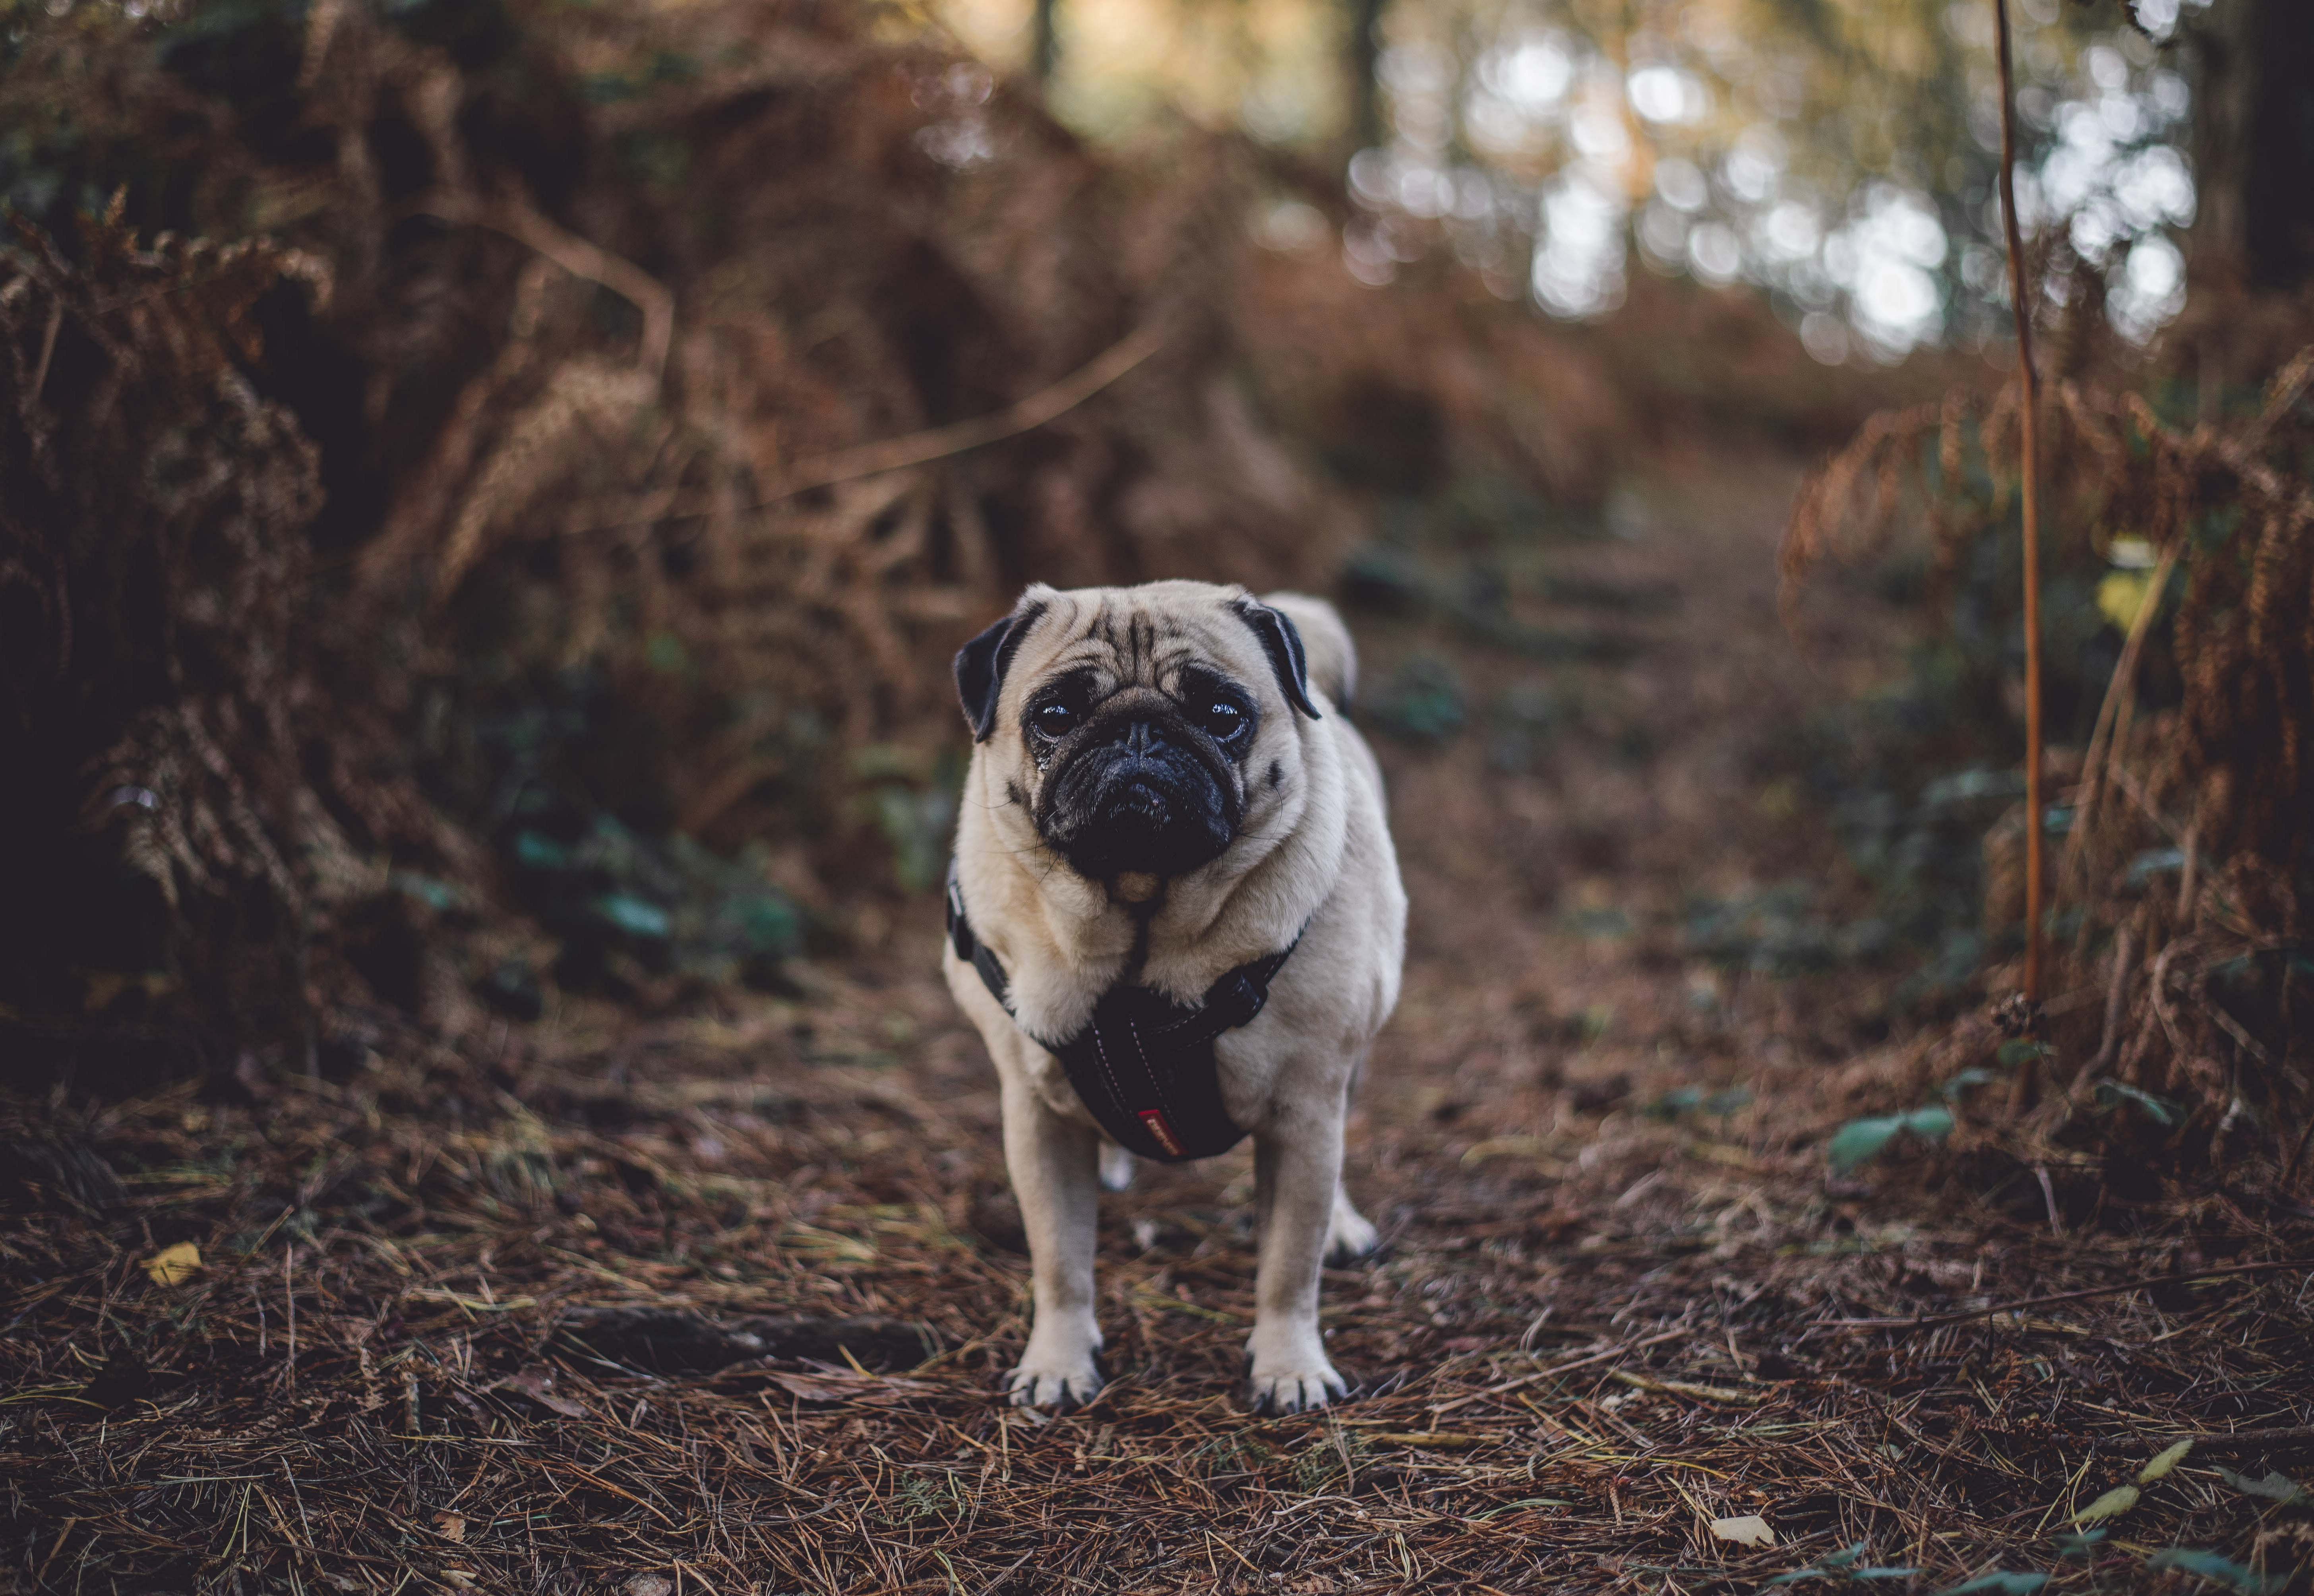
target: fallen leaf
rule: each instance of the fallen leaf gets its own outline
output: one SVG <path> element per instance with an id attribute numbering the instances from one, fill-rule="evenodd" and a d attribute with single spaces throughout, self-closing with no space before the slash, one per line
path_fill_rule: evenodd
<path id="1" fill-rule="evenodd" d="M 2048 1583 L 2049 1575 L 2042 1573 L 2016 1573 L 1995 1570 L 1939 1592 L 1936 1596 L 1969 1596 L 1977 1592 L 1992 1592 L 1999 1596 L 2030 1596 Z"/>
<path id="2" fill-rule="evenodd" d="M 2193 1450 L 2194 1441 L 2187 1439 L 2177 1442 L 2151 1459 L 2138 1474 L 2136 1482 L 2142 1486 L 2151 1483 L 2167 1476 Z"/>
<path id="3" fill-rule="evenodd" d="M 1813 1563 L 1770 1580 L 1769 1586 L 1785 1585 L 1824 1577 L 1836 1573 L 1844 1577 L 1867 1577 L 1864 1574 L 1852 1568 L 1868 1549 L 1868 1542 L 1858 1542 L 1844 1549 L 1826 1554 Z"/>
<path id="4" fill-rule="evenodd" d="M 2096 1524 L 2119 1516 L 2136 1505 L 2142 1494 L 2135 1485 L 2122 1485 L 2106 1492 L 2074 1516 L 2073 1521 L 2078 1525 Z"/>
<path id="5" fill-rule="evenodd" d="M 1749 1548 L 1766 1548 L 1775 1544 L 1774 1533 L 1763 1520 L 1755 1514 L 1714 1519 L 1709 1525 L 1710 1531 L 1716 1538 Z"/>
<path id="6" fill-rule="evenodd" d="M 202 1268 L 201 1255 L 197 1245 L 190 1242 L 181 1242 L 166 1248 L 144 1263 L 143 1266 L 149 1278 L 157 1285 L 167 1287 L 181 1283 Z"/>
<path id="7" fill-rule="evenodd" d="M 435 1514 L 433 1521 L 436 1530 L 446 1539 L 456 1542 L 464 1542 L 468 1521 L 462 1516 L 455 1512 L 444 1512 Z"/>
<path id="8" fill-rule="evenodd" d="M 2263 1478 L 2252 1479 L 2220 1465 L 2218 1471 L 2228 1483 L 2243 1493 L 2285 1504 L 2299 1504 L 2314 1502 L 2314 1496 L 2280 1472 L 2269 1472 Z"/>
<path id="9" fill-rule="evenodd" d="M 587 1416 L 587 1411 L 580 1403 L 554 1392 L 552 1373 L 540 1369 L 526 1369 L 495 1382 L 485 1389 L 510 1389 L 565 1417 L 580 1418 Z"/>
<path id="10" fill-rule="evenodd" d="M 2212 1551 L 2177 1548 L 2159 1553 L 2151 1559 L 2147 1566 L 2157 1569 L 2174 1568 L 2209 1581 L 2228 1586 L 2245 1596 L 2276 1596 L 2290 1582 L 2290 1574 L 2265 1575 Z"/>

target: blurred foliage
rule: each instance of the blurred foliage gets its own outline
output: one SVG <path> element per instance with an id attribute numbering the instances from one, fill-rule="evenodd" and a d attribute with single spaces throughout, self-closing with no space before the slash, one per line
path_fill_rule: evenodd
<path id="1" fill-rule="evenodd" d="M 2287 1183 L 2314 1112 L 2303 1068 L 2305 988 L 2292 977 L 2314 926 L 2314 321 L 2304 304 L 2204 295 L 2157 361 L 2136 359 L 2104 340 L 2097 276 L 2079 271 L 2062 284 L 2068 310 L 2049 331 L 2055 375 L 2045 407 L 2044 588 L 2048 991 L 2105 995 L 2022 1021 L 2050 1050 L 2019 1061 L 2025 1097 L 2045 1074 L 2101 1108 L 2101 1124 L 2073 1116 L 2078 1133 L 2117 1144 L 2159 1141 L 2163 1157 L 2223 1158 L 2249 1145 L 2278 1156 Z M 1897 592 L 1918 592 L 1929 627 L 1903 680 L 1815 727 L 1801 756 L 1883 913 L 1928 958 L 1923 980 L 1967 968 L 1972 908 L 1996 992 L 2018 974 L 2000 966 L 2022 939 L 2029 821 L 2009 776 L 2023 750 L 2016 481 L 2020 422 L 2014 386 L 1985 401 L 1966 394 L 1876 419 L 1802 489 L 1784 551 L 1791 614 L 1806 613 L 1798 585 L 1828 556 L 1894 575 Z M 2245 323 L 2270 333 L 2261 356 L 2241 341 Z"/>
<path id="2" fill-rule="evenodd" d="M 1071 124 L 1112 140 L 1160 122 L 1170 107 L 1285 149 L 1347 154 L 1356 208 L 1329 240 L 1362 279 L 1381 283 L 1445 252 L 1479 270 L 1497 294 L 1571 317 L 1611 312 L 1647 273 L 1760 285 L 1821 359 L 1881 358 L 1950 334 L 1973 343 L 2003 336 L 1998 218 L 1992 201 L 2000 142 L 1990 4 L 1744 0 L 1599 4 L 1591 0 L 1401 0 L 1341 8 L 1320 0 L 1266 0 L 1222 11 L 1156 0 L 1058 0 L 1061 61 L 1048 93 Z M 2117 319 L 2141 336 L 2176 313 L 2179 257 L 2171 236 L 2195 216 L 2194 177 L 2184 156 L 2197 19 L 2174 0 L 2065 5 L 2036 0 L 2014 6 L 2027 199 L 2088 259 L 2115 271 Z M 1029 0 L 945 0 L 941 12 L 992 62 L 1024 65 Z M 1378 100 L 1381 126 L 1353 128 L 1353 106 Z"/>
<path id="3" fill-rule="evenodd" d="M 1441 657 L 1425 654 L 1405 659 L 1385 681 L 1362 692 L 1358 712 L 1361 721 L 1401 740 L 1419 744 L 1440 744 L 1462 731 L 1467 718 L 1467 704 L 1460 675 L 1451 662 Z"/>
<path id="4" fill-rule="evenodd" d="M 206 1019 L 278 1036 L 338 1001 L 409 1004 L 450 1029 L 470 1022 L 460 983 L 508 1013 L 541 1010 L 549 980 L 663 1000 L 727 979 L 768 980 L 809 930 L 841 938 L 862 894 L 935 886 L 951 822 L 963 737 L 941 666 L 1029 573 L 1065 583 L 1181 571 L 1273 586 L 1316 579 L 1347 518 L 1268 430 L 1238 365 L 1241 237 L 1213 220 L 1242 206 L 1244 155 L 1215 142 L 1139 169 L 1091 158 L 1028 98 L 876 9 L 737 0 L 676 7 L 420 0 L 347 5 L 272 0 L 135 5 L 85 0 L 0 17 L 0 185 L 34 260 L 0 263 L 10 399 L 26 425 L 5 489 L 6 687 L 26 728 L 4 751 L 37 767 L 1 877 L 91 907 L 91 935 L 29 952 L 6 1001 L 80 1013 L 83 966 L 110 1001 L 205 955 L 245 966 L 260 943 L 289 972 L 190 983 Z M 1130 380 L 1015 442 L 898 472 L 855 470 L 799 493 L 792 474 L 851 448 L 1002 410 L 1152 324 L 1167 342 Z M 102 599 L 110 572 L 135 588 L 112 618 L 57 614 L 57 593 Z M 1335 375 L 1303 365 L 1294 400 L 1322 411 Z M 178 462 L 192 488 L 134 468 Z M 204 242 L 143 252 L 163 232 Z"/>
<path id="5" fill-rule="evenodd" d="M 587 830 L 573 840 L 528 827 L 514 832 L 511 849 L 517 897 L 563 946 L 554 974 L 566 984 L 583 987 L 621 978 L 629 967 L 649 976 L 675 974 L 709 984 L 777 983 L 779 960 L 801 951 L 804 929 L 796 906 L 765 882 L 760 842 L 728 860 L 679 834 L 659 839 L 640 836 L 606 814 L 596 814 Z"/>

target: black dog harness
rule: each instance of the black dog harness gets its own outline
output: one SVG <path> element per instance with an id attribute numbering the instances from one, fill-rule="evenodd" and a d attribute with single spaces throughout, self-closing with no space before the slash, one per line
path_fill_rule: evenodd
<path id="1" fill-rule="evenodd" d="M 1214 1042 L 1222 1033 L 1248 1024 L 1264 1010 L 1272 981 L 1298 945 L 1299 934 L 1285 949 L 1224 973 L 1209 989 L 1197 1010 L 1183 1009 L 1155 991 L 1135 985 L 1114 985 L 1098 1000 L 1088 1025 L 1058 1044 L 1030 1036 L 1059 1059 L 1083 1104 L 1112 1141 L 1139 1156 L 1163 1162 L 1185 1161 L 1224 1153 L 1247 1133 L 1230 1118 L 1222 1100 Z M 947 929 L 957 956 L 972 965 L 993 996 L 1012 1015 L 1007 974 L 993 952 L 977 939 L 967 916 L 953 860 L 947 882 Z"/>

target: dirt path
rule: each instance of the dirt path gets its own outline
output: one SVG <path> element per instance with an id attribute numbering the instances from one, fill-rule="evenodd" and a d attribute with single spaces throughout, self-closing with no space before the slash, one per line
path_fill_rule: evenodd
<path id="1" fill-rule="evenodd" d="M 1515 621 L 1634 644 L 1620 663 L 1544 664 L 1427 620 L 1360 622 L 1373 683 L 1432 653 L 1459 679 L 1468 727 L 1441 747 L 1382 743 L 1414 904 L 1409 980 L 1354 1124 L 1352 1187 L 1385 1230 L 1381 1259 L 1326 1278 L 1330 1345 L 1362 1394 L 1325 1415 L 1256 1421 L 1232 1400 L 1252 1283 L 1247 1155 L 1150 1176 L 1103 1211 L 1100 1307 L 1113 1383 L 1087 1411 L 1048 1421 L 990 1399 L 1024 1332 L 1026 1265 L 1000 1159 L 992 1077 L 932 974 L 933 908 L 858 965 L 808 974 L 807 994 L 647 1027 L 585 1009 L 455 1051 L 379 1028 L 371 1054 L 342 1081 L 175 1090 L 119 1105 L 4 1100 L 28 1203 L 0 1239 L 10 1263 L 0 1444 L 16 1581 L 24 1588 L 859 1592 L 1746 1590 L 1793 1570 L 1915 1568 L 1881 1589 L 1936 1591 L 1998 1566 L 2083 1588 L 2146 1588 L 2150 1554 L 2182 1543 L 2282 1571 L 2314 1561 L 2302 1515 L 2239 1494 L 2205 1464 L 2284 1465 L 2314 1418 L 2303 1274 L 2242 1274 L 1923 1328 L 1860 1325 L 2313 1249 L 2303 1221 L 2242 1212 L 2221 1191 L 2164 1211 L 2111 1203 L 2094 1221 L 1975 1196 L 2017 1185 L 1963 1125 L 1949 1152 L 1852 1184 L 1826 1182 L 1820 1137 L 1850 1107 L 1903 1107 L 1919 1084 L 1889 1063 L 1832 1063 L 1853 1040 L 1816 990 L 1729 973 L 1689 953 L 1680 931 L 1694 904 L 1833 869 L 1806 815 L 1756 756 L 1825 696 L 1827 674 L 1867 670 L 1884 629 L 1860 611 L 1827 661 L 1801 660 L 1776 624 L 1772 544 L 1793 477 L 1785 462 L 1716 459 L 1668 467 L 1617 510 L 1627 538 L 1551 545 L 1508 581 Z M 2088 1545 L 2053 1538 L 2180 1433 L 2295 1430 L 2300 1439 L 2207 1443 Z M 1724 1539 L 1712 1521 L 1755 1517 L 1773 1544 Z M 175 1243 L 199 1249 L 179 1279 L 148 1262 Z"/>

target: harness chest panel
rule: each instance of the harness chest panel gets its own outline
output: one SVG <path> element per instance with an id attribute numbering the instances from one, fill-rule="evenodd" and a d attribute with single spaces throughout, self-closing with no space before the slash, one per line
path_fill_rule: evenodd
<path id="1" fill-rule="evenodd" d="M 1136 985 L 1117 985 L 1101 995 L 1086 1027 L 1057 1043 L 1029 1035 L 1057 1057 L 1083 1104 L 1111 1141 L 1139 1156 L 1165 1163 L 1214 1157 L 1235 1146 L 1247 1133 L 1229 1117 L 1220 1090 L 1215 1041 L 1224 1032 L 1248 1024 L 1263 1010 L 1272 980 L 1294 949 L 1286 949 L 1227 972 L 1210 988 L 1197 1009 L 1183 1008 L 1159 992 Z M 952 863 L 948 886 L 948 930 L 958 957 L 972 964 L 992 994 L 1011 1014 L 1008 977 L 994 954 L 973 934 Z"/>

